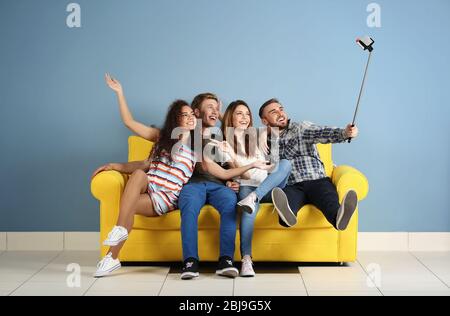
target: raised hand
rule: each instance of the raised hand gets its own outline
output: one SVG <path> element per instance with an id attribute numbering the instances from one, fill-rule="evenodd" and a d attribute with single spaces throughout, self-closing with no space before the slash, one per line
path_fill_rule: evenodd
<path id="1" fill-rule="evenodd" d="M 110 74 L 106 73 L 105 76 L 105 80 L 107 84 L 109 87 L 110 88 L 118 94 L 123 94 L 123 91 L 122 86 L 118 80 L 110 76 Z"/>
<path id="2" fill-rule="evenodd" d="M 345 130 L 346 137 L 349 138 L 355 138 L 357 137 L 359 132 L 357 127 L 350 124 L 348 124 Z"/>

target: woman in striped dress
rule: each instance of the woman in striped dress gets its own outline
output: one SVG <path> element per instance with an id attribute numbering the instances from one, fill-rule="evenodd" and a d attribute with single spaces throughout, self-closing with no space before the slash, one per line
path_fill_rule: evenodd
<path id="1" fill-rule="evenodd" d="M 197 160 L 191 145 L 191 132 L 195 129 L 196 121 L 193 111 L 187 102 L 178 99 L 170 106 L 164 126 L 159 133 L 158 141 L 155 145 L 148 160 L 139 162 L 119 163 L 110 163 L 99 168 L 94 172 L 93 177 L 103 171 L 114 170 L 131 175 L 127 183 L 120 202 L 120 214 L 116 225 L 108 235 L 103 245 L 110 246 L 108 253 L 98 264 L 95 277 L 105 276 L 121 267 L 118 255 L 132 229 L 134 221 L 134 215 L 141 215 L 149 217 L 157 217 L 177 209 L 178 196 L 183 186 L 191 177 Z M 172 131 L 177 128 L 179 139 L 172 139 Z"/>
<path id="2" fill-rule="evenodd" d="M 170 106 L 164 126 L 158 133 L 157 141 L 150 155 L 148 160 L 137 162 L 121 163 L 110 163 L 99 168 L 94 172 L 93 177 L 103 171 L 114 170 L 131 175 L 125 187 L 120 203 L 119 217 L 116 225 L 108 235 L 103 244 L 110 247 L 108 253 L 98 264 L 94 277 L 103 277 L 120 268 L 121 264 L 118 258 L 119 253 L 133 227 L 134 215 L 141 215 L 149 217 L 155 217 L 163 215 L 178 208 L 178 198 L 183 185 L 187 183 L 193 174 L 196 162 L 201 160 L 196 157 L 193 150 L 191 134 L 197 123 L 194 112 L 187 102 L 178 99 Z M 240 175 L 253 168 L 265 169 L 269 167 L 264 163 L 254 163 L 230 170 L 225 170 L 218 166 L 210 166 L 213 164 L 207 164 L 213 173 L 220 177 L 226 177 L 231 178 Z M 171 139 L 174 133 L 181 136 L 177 139 Z"/>

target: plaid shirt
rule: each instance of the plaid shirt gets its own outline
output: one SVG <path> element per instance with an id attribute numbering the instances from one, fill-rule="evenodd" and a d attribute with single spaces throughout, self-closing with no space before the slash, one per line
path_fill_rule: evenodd
<path id="1" fill-rule="evenodd" d="M 279 158 L 291 161 L 292 165 L 292 173 L 288 181 L 288 185 L 310 180 L 316 180 L 327 177 L 325 171 L 324 165 L 319 156 L 316 146 L 317 143 L 327 144 L 328 143 L 338 143 L 346 141 L 345 129 L 328 127 L 317 126 L 310 122 L 306 122 L 296 123 L 289 121 L 287 128 L 282 131 L 277 139 L 279 147 Z"/>

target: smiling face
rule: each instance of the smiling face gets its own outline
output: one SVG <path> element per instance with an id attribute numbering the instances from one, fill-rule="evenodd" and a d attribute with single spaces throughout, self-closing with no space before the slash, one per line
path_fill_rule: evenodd
<path id="1" fill-rule="evenodd" d="M 245 130 L 253 126 L 252 114 L 250 109 L 246 102 L 242 100 L 237 100 L 230 103 L 225 112 L 223 116 L 222 125 L 222 132 L 225 138 L 232 137 L 228 133 L 232 133 Z"/>
<path id="2" fill-rule="evenodd" d="M 214 127 L 217 123 L 219 119 L 219 103 L 214 99 L 205 99 L 201 104 L 199 108 L 200 109 L 195 109 L 195 115 L 202 120 L 204 128 L 205 127 Z"/>
<path id="3" fill-rule="evenodd" d="M 183 128 L 187 130 L 194 130 L 196 126 L 197 121 L 194 112 L 190 106 L 183 106 L 179 114 L 179 118 L 178 123 L 179 123 L 179 127 Z"/>
<path id="4" fill-rule="evenodd" d="M 251 113 L 248 107 L 244 105 L 238 105 L 234 111 L 232 117 L 232 124 L 234 128 L 241 129 L 246 129 L 250 126 L 252 122 Z"/>
<path id="5" fill-rule="evenodd" d="M 261 118 L 264 125 L 271 127 L 277 127 L 281 129 L 285 129 L 287 127 L 288 123 L 288 116 L 286 112 L 284 112 L 284 107 L 280 104 L 275 102 L 268 105 L 263 110 Z"/>

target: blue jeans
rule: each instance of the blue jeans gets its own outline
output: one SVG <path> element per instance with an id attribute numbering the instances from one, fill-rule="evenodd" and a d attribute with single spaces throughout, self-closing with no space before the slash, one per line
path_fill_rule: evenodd
<path id="1" fill-rule="evenodd" d="M 201 208 L 206 204 L 212 205 L 220 214 L 220 256 L 227 256 L 233 259 L 235 250 L 236 226 L 237 215 L 236 211 L 237 197 L 235 192 L 226 186 L 211 182 L 200 182 L 198 183 L 189 183 L 184 186 L 180 194 L 178 203 L 181 213 L 181 230 L 183 254 L 184 260 L 191 258 L 195 258 L 199 261 L 198 250 L 198 218 Z"/>
<path id="2" fill-rule="evenodd" d="M 259 210 L 260 203 L 271 203 L 271 192 L 274 187 L 284 188 L 286 185 L 292 169 L 291 163 L 287 160 L 280 160 L 278 165 L 276 171 L 272 173 L 261 183 L 259 187 L 245 186 L 240 186 L 239 196 L 239 200 L 246 198 L 250 193 L 255 192 L 258 198 L 256 204 L 255 211 L 251 214 L 244 212 L 242 213 L 240 227 L 241 249 L 241 256 L 252 255 L 252 242 L 255 218 Z"/>

